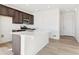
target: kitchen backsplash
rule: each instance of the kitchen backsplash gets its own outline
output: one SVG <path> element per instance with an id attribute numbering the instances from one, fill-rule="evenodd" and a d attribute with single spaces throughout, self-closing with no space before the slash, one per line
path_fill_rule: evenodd
<path id="1" fill-rule="evenodd" d="M 21 24 L 12 24 L 12 28 L 13 30 L 17 30 L 20 29 L 21 26 L 25 26 L 29 28 L 35 28 L 35 26 L 33 25 Z"/>

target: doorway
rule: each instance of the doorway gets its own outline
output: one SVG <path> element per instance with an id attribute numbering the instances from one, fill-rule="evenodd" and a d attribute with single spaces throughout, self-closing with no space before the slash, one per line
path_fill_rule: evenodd
<path id="1" fill-rule="evenodd" d="M 64 12 L 61 12 L 61 16 L 60 19 L 61 17 L 60 22 L 60 35 L 71 36 L 75 36 L 75 11 L 68 11 Z"/>

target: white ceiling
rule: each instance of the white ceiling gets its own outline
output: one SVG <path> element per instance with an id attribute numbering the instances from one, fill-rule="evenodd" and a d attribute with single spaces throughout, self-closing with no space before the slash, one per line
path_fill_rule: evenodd
<path id="1" fill-rule="evenodd" d="M 68 11 L 73 10 L 76 8 L 79 8 L 79 4 L 4 4 L 7 6 L 21 10 L 29 13 L 33 13 L 38 11 L 42 11 L 52 9 L 59 8 L 62 12 L 64 10 Z"/>

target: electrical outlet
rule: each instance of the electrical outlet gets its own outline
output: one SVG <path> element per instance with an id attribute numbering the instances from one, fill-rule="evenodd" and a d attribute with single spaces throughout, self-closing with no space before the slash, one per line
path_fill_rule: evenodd
<path id="1" fill-rule="evenodd" d="M 2 34 L 1 37 L 2 38 L 5 36 Z"/>

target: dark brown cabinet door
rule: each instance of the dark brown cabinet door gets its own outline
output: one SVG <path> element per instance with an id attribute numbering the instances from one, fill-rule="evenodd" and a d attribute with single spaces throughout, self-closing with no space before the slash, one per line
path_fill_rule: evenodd
<path id="1" fill-rule="evenodd" d="M 23 22 L 23 20 L 22 13 L 20 12 L 15 10 L 14 13 L 13 19 L 13 23 L 20 24 L 24 23 Z"/>
<path id="2" fill-rule="evenodd" d="M 4 6 L 0 5 L 0 15 L 8 16 L 8 8 Z"/>
<path id="3" fill-rule="evenodd" d="M 8 8 L 8 16 L 9 16 L 13 17 L 14 15 L 14 9 Z"/>
<path id="4" fill-rule="evenodd" d="M 23 17 L 21 12 L 19 12 L 19 17 L 18 21 L 21 25 L 23 22 Z"/>
<path id="5" fill-rule="evenodd" d="M 23 13 L 23 19 L 29 19 L 29 20 L 28 24 L 33 24 L 34 16 L 26 13 Z"/>
<path id="6" fill-rule="evenodd" d="M 19 12 L 15 10 L 14 13 L 13 19 L 13 23 L 18 23 L 19 19 L 18 21 L 19 17 Z"/>
<path id="7" fill-rule="evenodd" d="M 28 19 L 29 17 L 30 16 L 26 13 L 23 13 L 23 19 Z"/>
<path id="8" fill-rule="evenodd" d="M 33 15 L 29 15 L 29 21 L 30 19 L 29 24 L 33 24 L 34 22 L 34 16 Z"/>

